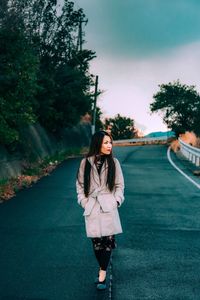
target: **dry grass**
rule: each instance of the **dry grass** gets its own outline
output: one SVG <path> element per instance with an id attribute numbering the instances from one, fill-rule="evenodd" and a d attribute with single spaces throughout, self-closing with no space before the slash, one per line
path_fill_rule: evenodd
<path id="1" fill-rule="evenodd" d="M 200 138 L 196 136 L 194 132 L 185 132 L 185 133 L 180 135 L 181 140 L 190 145 L 194 147 L 200 148 Z M 171 147 L 174 152 L 176 152 L 180 150 L 180 145 L 178 140 L 174 140 L 173 142 L 172 140 Z"/>
<path id="2" fill-rule="evenodd" d="M 180 145 L 178 140 L 173 140 L 175 141 L 172 141 L 171 145 L 171 149 L 175 152 L 179 151 L 180 149 Z"/>
<path id="3" fill-rule="evenodd" d="M 87 148 L 81 148 L 76 149 L 69 149 L 64 152 L 59 153 L 51 157 L 48 157 L 42 161 L 39 161 L 34 163 L 24 162 L 23 165 L 23 174 L 20 175 L 14 178 L 8 179 L 4 179 L 0 181 L 0 203 L 11 198 L 15 196 L 16 192 L 24 188 L 30 187 L 41 178 L 50 174 L 57 166 L 60 163 L 64 160 L 69 158 L 74 157 L 81 155 L 81 156 L 87 152 Z"/>
<path id="4" fill-rule="evenodd" d="M 195 147 L 197 142 L 197 137 L 194 132 L 187 132 L 189 131 L 185 132 L 184 134 L 180 134 L 180 136 L 181 140 L 188 144 L 190 144 L 190 145 Z"/>
<path id="5" fill-rule="evenodd" d="M 148 145 L 163 144 L 167 144 L 167 141 L 156 141 L 140 142 L 133 142 L 135 143 L 131 142 L 117 143 L 117 141 L 112 145 L 115 146 L 139 146 Z"/>
<path id="6" fill-rule="evenodd" d="M 0 184 L 0 199 L 4 201 L 7 200 L 8 200 L 14 196 L 15 196 L 16 192 L 24 188 L 26 188 L 32 186 L 32 184 L 36 183 L 41 177 L 49 175 L 56 167 L 57 165 L 57 163 L 53 163 L 39 170 L 37 175 L 30 175 L 24 174 L 20 175 L 15 178 L 12 178 Z"/>

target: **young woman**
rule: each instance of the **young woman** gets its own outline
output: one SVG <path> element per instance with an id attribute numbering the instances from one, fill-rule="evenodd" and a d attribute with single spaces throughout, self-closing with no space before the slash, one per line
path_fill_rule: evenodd
<path id="1" fill-rule="evenodd" d="M 120 163 L 112 154 L 112 137 L 105 131 L 100 131 L 95 133 L 92 137 L 89 151 L 85 158 L 81 161 L 77 176 L 76 186 L 77 190 L 78 203 L 84 208 L 84 212 L 87 237 L 91 238 L 95 255 L 100 267 L 98 277 L 96 280 L 97 285 L 97 289 L 101 290 L 106 288 L 106 271 L 109 263 L 112 250 L 116 247 L 115 240 L 115 235 L 123 232 L 122 229 L 120 220 L 118 210 L 124 200 L 124 181 Z"/>

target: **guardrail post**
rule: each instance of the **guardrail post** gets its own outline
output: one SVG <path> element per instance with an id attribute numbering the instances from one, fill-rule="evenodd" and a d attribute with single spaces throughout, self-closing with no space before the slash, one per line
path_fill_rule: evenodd
<path id="1" fill-rule="evenodd" d="M 179 138 L 180 148 L 181 153 L 190 161 L 197 166 L 200 166 L 200 149 L 192 146 L 184 142 Z"/>

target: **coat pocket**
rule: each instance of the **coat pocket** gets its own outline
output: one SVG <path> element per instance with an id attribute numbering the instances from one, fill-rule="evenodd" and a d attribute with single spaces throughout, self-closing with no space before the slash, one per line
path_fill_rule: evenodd
<path id="1" fill-rule="evenodd" d="M 85 209 L 83 215 L 86 216 L 90 215 L 93 208 L 96 202 L 96 199 L 91 197 L 89 197 L 87 202 L 85 206 Z"/>
<path id="2" fill-rule="evenodd" d="M 98 195 L 97 199 L 104 213 L 105 212 L 109 212 L 113 211 L 116 207 L 117 209 L 117 202 L 113 194 L 108 193 L 106 194 L 107 193 L 99 195 Z"/>

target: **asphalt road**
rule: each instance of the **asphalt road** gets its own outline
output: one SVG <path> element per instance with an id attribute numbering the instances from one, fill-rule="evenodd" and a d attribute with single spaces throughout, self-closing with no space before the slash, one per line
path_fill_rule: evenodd
<path id="1" fill-rule="evenodd" d="M 200 300 L 200 203 L 199 190 L 173 168 L 167 160 L 167 148 L 163 146 L 142 146 L 140 147 L 115 147 L 114 152 L 121 162 L 124 173 L 126 186 L 125 193 L 126 199 L 120 211 L 124 233 L 117 236 L 118 248 L 114 251 L 112 269 L 110 275 L 112 287 L 103 292 L 96 291 L 93 281 L 98 269 L 92 250 L 91 241 L 86 238 L 82 211 L 76 202 L 75 183 L 76 172 L 80 159 L 70 159 L 64 162 L 48 176 L 42 179 L 31 188 L 19 192 L 16 197 L 0 205 L 0 300 L 82 300 L 109 299 L 124 300 L 129 299 L 196 300 Z"/>
<path id="2" fill-rule="evenodd" d="M 166 300 L 200 300 L 200 294 L 200 191 L 170 165 L 166 154 L 167 150 L 165 146 L 147 146 L 134 148 L 129 152 L 127 156 L 122 157 L 122 164 L 124 172 L 126 185 L 126 201 L 121 209 L 121 218 L 123 222 L 124 234 L 118 237 L 118 242 L 119 246 L 116 252 L 113 256 L 113 299 L 120 300 L 133 299 L 137 300 L 150 299 L 155 300 L 159 299 Z"/>

